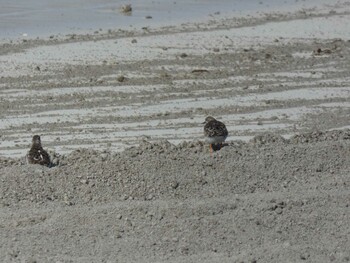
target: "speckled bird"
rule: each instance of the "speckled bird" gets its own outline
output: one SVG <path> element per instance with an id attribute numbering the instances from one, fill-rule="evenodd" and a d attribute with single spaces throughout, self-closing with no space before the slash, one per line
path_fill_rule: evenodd
<path id="1" fill-rule="evenodd" d="M 31 148 L 28 153 L 26 157 L 27 157 L 27 162 L 30 164 L 38 164 L 43 165 L 49 167 L 51 166 L 51 163 L 49 154 L 42 148 L 40 136 L 38 135 L 34 135 L 32 139 L 32 144 Z"/>
<path id="2" fill-rule="evenodd" d="M 212 116 L 208 116 L 205 120 L 204 124 L 204 134 L 206 138 L 206 141 L 209 143 L 210 147 L 210 152 L 214 151 L 213 150 L 213 145 L 217 145 L 219 144 L 221 148 L 222 143 L 226 140 L 226 139 L 228 135 L 228 132 L 226 127 L 225 124 L 217 120 L 213 117 Z"/>

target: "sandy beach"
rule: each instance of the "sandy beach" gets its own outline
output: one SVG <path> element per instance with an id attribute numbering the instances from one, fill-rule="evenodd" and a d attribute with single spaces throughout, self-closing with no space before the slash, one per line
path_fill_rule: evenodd
<path id="1" fill-rule="evenodd" d="M 263 5 L 259 12 L 250 10 L 231 16 L 220 7 L 199 21 L 156 26 L 139 24 L 132 28 L 103 27 L 92 31 L 33 37 L 25 35 L 15 38 L 3 38 L 0 43 L 0 255 L 4 262 L 303 262 L 350 262 L 350 157 L 350 66 L 350 5 L 345 1 L 329 2 L 320 0 L 316 6 L 297 0 L 295 6 L 275 9 Z M 226 145 L 211 156 L 203 134 L 203 121 L 210 114 L 226 124 L 229 134 Z M 25 157 L 34 134 L 39 134 L 55 165 L 51 168 L 25 164 Z M 157 20 L 157 14 L 147 10 L 140 13 L 144 20 Z"/>

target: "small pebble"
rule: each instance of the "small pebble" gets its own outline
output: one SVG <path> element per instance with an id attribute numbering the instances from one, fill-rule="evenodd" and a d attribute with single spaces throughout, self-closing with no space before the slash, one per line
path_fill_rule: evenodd
<path id="1" fill-rule="evenodd" d="M 118 77 L 117 80 L 119 82 L 124 82 L 125 81 L 125 77 L 122 75 Z"/>
<path id="2" fill-rule="evenodd" d="M 181 56 L 179 57 L 184 58 L 185 58 L 189 56 L 185 53 L 183 53 L 179 55 Z"/>

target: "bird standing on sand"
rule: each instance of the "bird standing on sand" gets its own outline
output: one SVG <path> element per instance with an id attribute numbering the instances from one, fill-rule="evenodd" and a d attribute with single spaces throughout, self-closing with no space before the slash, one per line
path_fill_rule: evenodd
<path id="1" fill-rule="evenodd" d="M 217 145 L 220 144 L 220 149 L 222 145 L 222 144 L 228 136 L 228 132 L 226 128 L 225 124 L 215 119 L 214 117 L 208 116 L 203 124 L 205 124 L 204 129 L 204 134 L 206 138 L 206 141 L 209 143 L 210 147 L 210 151 L 212 154 L 213 150 L 213 145 Z"/>
<path id="2" fill-rule="evenodd" d="M 50 167 L 51 165 L 50 157 L 48 153 L 42 148 L 40 136 L 38 135 L 34 135 L 32 139 L 32 144 L 31 148 L 28 153 L 26 157 L 27 157 L 27 162 L 30 164 L 38 164 Z"/>

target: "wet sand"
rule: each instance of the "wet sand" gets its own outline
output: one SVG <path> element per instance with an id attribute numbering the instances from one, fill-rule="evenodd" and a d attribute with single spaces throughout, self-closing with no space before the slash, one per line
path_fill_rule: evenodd
<path id="1" fill-rule="evenodd" d="M 231 17 L 214 17 L 206 22 L 164 27 L 127 30 L 103 30 L 83 35 L 75 34 L 2 43 L 0 50 L 0 177 L 0 254 L 5 261 L 34 262 L 239 262 L 345 262 L 350 260 L 349 247 L 349 133 L 350 91 L 349 78 L 350 36 L 348 3 L 309 9 L 263 13 L 253 16 Z M 229 131 L 228 144 L 211 158 L 208 146 L 203 143 L 202 123 L 207 115 L 215 116 L 226 124 Z M 44 147 L 52 154 L 56 167 L 48 168 L 25 164 L 23 159 L 34 134 L 41 135 Z"/>

